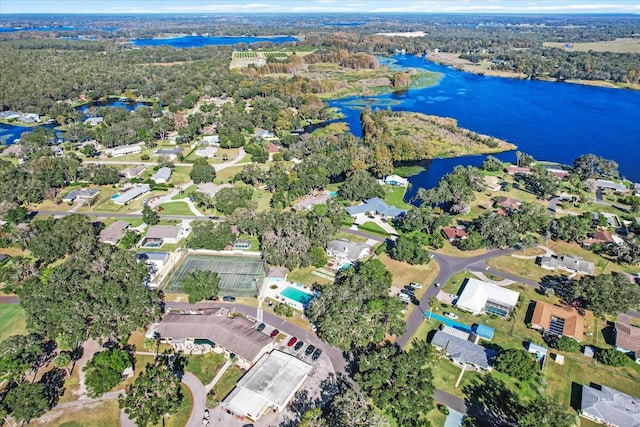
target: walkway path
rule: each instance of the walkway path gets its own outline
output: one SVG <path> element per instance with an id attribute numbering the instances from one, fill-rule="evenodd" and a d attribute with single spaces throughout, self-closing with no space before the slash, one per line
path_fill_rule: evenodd
<path id="1" fill-rule="evenodd" d="M 535 246 L 545 251 L 545 255 L 518 255 L 512 254 L 511 256 L 515 258 L 524 259 L 535 259 L 540 256 L 552 256 L 556 255 L 554 251 L 547 247 L 543 245 L 541 245 Z"/>
<path id="2" fill-rule="evenodd" d="M 226 371 L 227 369 L 233 365 L 233 363 L 229 358 L 225 363 L 220 369 L 216 375 L 210 383 L 205 386 L 205 391 L 208 393 L 215 385 Z"/>
<path id="3" fill-rule="evenodd" d="M 492 279 L 486 276 L 484 273 L 475 271 L 474 273 L 480 280 L 493 284 L 497 286 L 507 286 L 512 284 L 515 283 L 513 280 L 505 279 L 498 281 Z"/>

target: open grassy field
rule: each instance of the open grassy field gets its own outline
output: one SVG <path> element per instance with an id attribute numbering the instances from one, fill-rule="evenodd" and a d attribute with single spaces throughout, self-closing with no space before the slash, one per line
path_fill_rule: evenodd
<path id="1" fill-rule="evenodd" d="M 21 335 L 26 333 L 26 315 L 24 310 L 20 304 L 0 304 L 0 342 L 11 336 L 16 335 Z"/>
<path id="2" fill-rule="evenodd" d="M 162 215 L 194 215 L 194 214 L 189 207 L 186 202 L 171 202 L 169 203 L 165 203 L 160 205 L 160 209 L 158 209 L 158 213 Z"/>
<path id="3" fill-rule="evenodd" d="M 68 427 L 117 427 L 120 425 L 119 420 L 119 409 L 117 400 L 107 400 L 103 401 L 98 401 L 76 406 L 58 409 L 54 408 L 39 419 L 33 420 L 28 424 L 35 426 Z"/>
<path id="4" fill-rule="evenodd" d="M 381 254 L 378 258 L 392 274 L 394 285 L 403 287 L 411 282 L 419 283 L 423 285 L 423 289 L 416 290 L 416 297 L 420 298 L 435 279 L 439 272 L 439 266 L 434 262 L 424 265 L 413 265 L 391 259 L 387 254 Z"/>
<path id="5" fill-rule="evenodd" d="M 398 208 L 408 210 L 413 206 L 403 201 L 407 188 L 403 186 L 393 186 L 385 185 L 383 186 L 385 193 L 383 200 L 388 204 L 394 206 Z"/>
<path id="6" fill-rule="evenodd" d="M 591 50 L 597 52 L 631 53 L 640 53 L 640 39 L 634 38 L 616 38 L 618 39 L 607 41 L 575 43 L 570 43 L 569 46 L 568 51 L 587 51 Z M 561 42 L 544 42 L 543 46 L 548 47 L 552 47 L 560 49 L 565 49 L 565 43 Z"/>
<path id="7" fill-rule="evenodd" d="M 233 365 L 226 370 L 207 396 L 207 404 L 210 408 L 222 401 L 227 394 L 232 390 L 239 379 L 241 378 L 245 371 L 235 365 Z"/>
<path id="8" fill-rule="evenodd" d="M 332 283 L 332 281 L 321 276 L 312 273 L 317 269 L 314 267 L 306 267 L 302 268 L 298 268 L 293 270 L 288 274 L 287 279 L 292 282 L 296 282 L 304 284 L 309 286 L 317 283 L 321 285 L 328 284 Z"/>
<path id="9" fill-rule="evenodd" d="M 238 165 L 229 167 L 217 172 L 216 177 L 214 181 L 215 184 L 220 184 L 227 183 L 231 182 L 232 178 L 244 168 L 244 165 Z"/>
<path id="10" fill-rule="evenodd" d="M 203 355 L 192 355 L 186 356 L 187 360 L 187 364 L 185 370 L 194 374 L 205 385 L 211 382 L 219 370 L 225 363 L 225 358 L 224 356 L 214 352 L 210 352 Z"/>
<path id="11" fill-rule="evenodd" d="M 370 221 L 368 221 L 358 226 L 358 229 L 364 231 L 376 234 L 383 236 L 389 236 L 389 233 L 384 230 L 384 229 L 374 222 Z"/>

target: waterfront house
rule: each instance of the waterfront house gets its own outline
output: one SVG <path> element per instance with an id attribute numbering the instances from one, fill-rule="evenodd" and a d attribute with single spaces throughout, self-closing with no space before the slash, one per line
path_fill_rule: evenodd
<path id="1" fill-rule="evenodd" d="M 355 217 L 360 214 L 371 213 L 378 214 L 386 218 L 393 219 L 406 215 L 406 210 L 399 209 L 393 206 L 387 205 L 381 198 L 375 197 L 377 198 L 368 199 L 358 205 L 345 208 L 348 214 Z"/>
<path id="2" fill-rule="evenodd" d="M 561 337 L 566 336 L 573 338 L 580 342 L 583 339 L 584 329 L 584 319 L 575 308 L 566 306 L 559 306 L 537 300 L 531 320 L 531 326 L 535 329 Z"/>
<path id="3" fill-rule="evenodd" d="M 91 118 L 87 118 L 83 123 L 85 126 L 89 126 L 93 127 L 97 126 L 102 123 L 103 123 L 104 119 L 103 117 L 89 117 Z"/>
<path id="4" fill-rule="evenodd" d="M 607 189 L 616 192 L 624 193 L 628 191 L 628 188 L 624 184 L 602 179 L 595 179 L 595 186 L 600 189 Z"/>
<path id="5" fill-rule="evenodd" d="M 385 176 L 384 182 L 386 185 L 399 186 L 405 186 L 405 188 L 408 184 L 408 179 L 401 177 L 397 175 L 390 175 L 386 177 Z"/>

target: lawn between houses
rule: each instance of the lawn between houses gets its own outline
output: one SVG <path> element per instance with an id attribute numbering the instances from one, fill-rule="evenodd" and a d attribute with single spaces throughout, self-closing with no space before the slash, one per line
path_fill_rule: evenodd
<path id="1" fill-rule="evenodd" d="M 20 304 L 0 304 L 0 325 L 3 325 L 0 329 L 0 341 L 3 341 L 9 337 L 15 335 L 22 335 L 26 333 L 26 315 L 24 310 Z"/>

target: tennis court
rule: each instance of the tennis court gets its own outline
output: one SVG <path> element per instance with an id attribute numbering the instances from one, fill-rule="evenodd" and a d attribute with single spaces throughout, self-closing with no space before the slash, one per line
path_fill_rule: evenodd
<path id="1" fill-rule="evenodd" d="M 197 270 L 212 271 L 218 273 L 220 280 L 220 295 L 228 295 L 242 297 L 252 297 L 256 296 L 258 288 L 264 280 L 266 272 L 266 265 L 263 260 L 258 257 L 188 254 L 168 281 L 165 291 L 169 293 L 182 293 L 180 282 L 183 276 Z"/>

